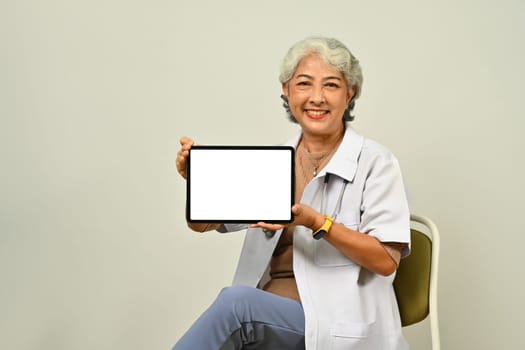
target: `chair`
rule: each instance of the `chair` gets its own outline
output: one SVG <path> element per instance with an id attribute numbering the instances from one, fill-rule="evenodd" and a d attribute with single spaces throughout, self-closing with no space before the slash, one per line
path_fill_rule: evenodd
<path id="1" fill-rule="evenodd" d="M 401 260 L 395 279 L 393 283 L 403 327 L 417 323 L 423 320 L 429 315 L 430 319 L 430 328 L 433 350 L 440 350 L 440 342 L 437 303 L 438 270 L 440 241 L 437 226 L 429 219 L 423 216 L 411 215 L 411 254 Z"/>

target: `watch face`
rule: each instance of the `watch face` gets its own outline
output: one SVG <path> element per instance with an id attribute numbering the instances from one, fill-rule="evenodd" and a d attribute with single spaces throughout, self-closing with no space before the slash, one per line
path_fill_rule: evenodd
<path id="1" fill-rule="evenodd" d="M 321 239 L 327 232 L 326 230 L 319 230 L 318 232 L 313 235 L 313 238 L 317 240 Z"/>

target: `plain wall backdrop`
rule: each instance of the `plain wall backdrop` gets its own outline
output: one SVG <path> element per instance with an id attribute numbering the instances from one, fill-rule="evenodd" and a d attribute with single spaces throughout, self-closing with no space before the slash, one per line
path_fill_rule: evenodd
<path id="1" fill-rule="evenodd" d="M 287 121 L 281 105 L 278 72 L 281 59 L 294 42 L 312 34 L 331 35 L 345 42 L 362 63 L 364 74 L 363 96 L 357 101 L 355 130 L 388 146 L 400 158 L 412 211 L 432 218 L 441 229 L 442 247 L 439 292 L 442 349 L 523 349 L 525 316 L 523 257 L 525 238 L 521 219 L 524 212 L 524 142 L 523 83 L 525 79 L 525 3 L 521 0 L 479 1 L 240 1 L 8 0 L 1 3 L 0 140 L 0 348 L 21 350 L 169 349 L 233 276 L 244 233 L 197 235 L 187 229 L 184 218 L 185 183 L 176 173 L 174 162 L 180 136 L 189 135 L 202 144 L 271 145 L 289 140 L 299 129 Z M 405 329 L 414 349 L 429 349 L 427 323 Z M 241 164 L 216 171 L 244 171 Z"/>

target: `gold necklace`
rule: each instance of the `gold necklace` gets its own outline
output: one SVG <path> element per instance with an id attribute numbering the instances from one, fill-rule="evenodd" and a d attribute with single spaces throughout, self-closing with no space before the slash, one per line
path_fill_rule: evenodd
<path id="1" fill-rule="evenodd" d="M 339 140 L 334 146 L 333 148 L 328 151 L 317 153 L 312 153 L 308 151 L 302 142 L 299 145 L 299 151 L 307 157 L 311 166 L 313 169 L 312 173 L 315 178 L 320 170 L 325 164 L 325 160 L 328 160 L 338 147 L 341 140 Z M 304 165 L 305 164 L 301 164 L 304 172 L 306 171 Z M 302 163 L 302 156 L 300 159 Z"/>
<path id="2" fill-rule="evenodd" d="M 303 153 L 306 155 L 310 163 L 310 164 L 313 168 L 313 177 L 315 177 L 318 173 L 319 168 L 321 164 L 328 155 L 331 152 L 323 152 L 319 154 L 313 154 L 309 152 L 304 148 L 302 148 Z"/>

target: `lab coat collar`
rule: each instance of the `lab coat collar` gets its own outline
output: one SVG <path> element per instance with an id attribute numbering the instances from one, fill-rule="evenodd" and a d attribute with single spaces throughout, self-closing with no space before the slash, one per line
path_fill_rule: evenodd
<path id="1" fill-rule="evenodd" d="M 351 182 L 353 182 L 357 170 L 358 160 L 361 153 L 364 142 L 364 137 L 355 132 L 349 125 L 347 125 L 343 139 L 336 152 L 325 168 L 316 176 L 319 177 L 326 175 L 328 173 L 336 175 Z M 291 140 L 286 144 L 295 148 L 296 148 L 303 133 L 299 132 L 294 139 Z"/>

